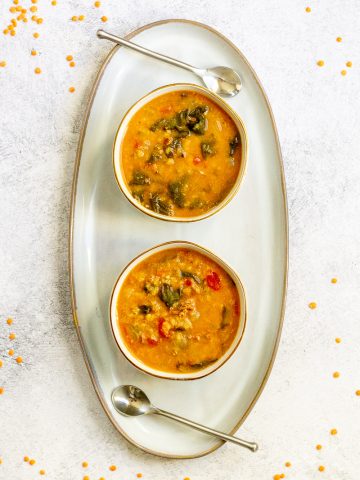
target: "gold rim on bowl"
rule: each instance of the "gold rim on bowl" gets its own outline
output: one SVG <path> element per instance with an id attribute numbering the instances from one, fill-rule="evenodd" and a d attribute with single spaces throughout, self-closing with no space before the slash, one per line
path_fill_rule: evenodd
<path id="1" fill-rule="evenodd" d="M 176 240 L 159 244 L 151 248 L 144 251 L 138 255 L 127 264 L 118 277 L 111 293 L 109 310 L 110 314 L 110 325 L 113 336 L 117 345 L 121 352 L 130 363 L 144 373 L 160 378 L 172 380 L 193 380 L 205 377 L 216 371 L 227 362 L 237 349 L 243 337 L 246 323 L 247 313 L 245 290 L 239 277 L 235 271 L 223 260 L 211 251 L 199 245 L 192 242 Z M 124 281 L 133 268 L 147 258 L 158 252 L 168 250 L 175 248 L 186 248 L 200 253 L 209 258 L 225 270 L 235 283 L 239 297 L 240 309 L 240 315 L 238 328 L 236 334 L 232 343 L 225 353 L 214 363 L 201 370 L 193 372 L 182 373 L 166 372 L 148 366 L 131 353 L 124 342 L 120 331 L 117 313 L 117 300 Z"/>
<path id="2" fill-rule="evenodd" d="M 236 112 L 218 95 L 199 85 L 188 83 L 175 83 L 162 86 L 148 93 L 135 102 L 127 111 L 124 115 L 120 123 L 115 136 L 112 153 L 114 174 L 120 189 L 129 202 L 139 210 L 151 217 L 171 222 L 193 222 L 205 219 L 213 215 L 221 210 L 231 201 L 238 191 L 246 171 L 248 152 L 248 144 L 246 128 L 242 120 Z M 121 151 L 128 124 L 134 115 L 138 111 L 151 100 L 165 93 L 179 90 L 188 90 L 198 92 L 210 99 L 229 115 L 234 122 L 241 137 L 241 161 L 238 175 L 233 186 L 225 198 L 217 205 L 208 211 L 200 215 L 189 217 L 168 216 L 157 213 L 145 207 L 132 196 L 126 183 L 123 173 L 121 162 Z"/>

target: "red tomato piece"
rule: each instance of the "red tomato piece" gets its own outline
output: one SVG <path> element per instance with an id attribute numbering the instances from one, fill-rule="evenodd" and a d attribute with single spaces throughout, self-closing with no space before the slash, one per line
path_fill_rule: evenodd
<path id="1" fill-rule="evenodd" d="M 192 286 L 192 282 L 191 279 L 187 278 L 186 280 L 185 278 L 184 284 L 187 286 Z"/>
<path id="2" fill-rule="evenodd" d="M 156 346 L 158 344 L 158 340 L 152 339 L 153 338 L 148 338 L 147 341 L 148 344 L 152 346 Z"/>
<path id="3" fill-rule="evenodd" d="M 193 163 L 194 165 L 198 165 L 202 161 L 200 157 L 196 156 L 195 158 L 194 156 Z"/>
<path id="4" fill-rule="evenodd" d="M 220 279 L 219 275 L 215 272 L 212 272 L 206 276 L 207 285 L 212 289 L 216 291 L 220 289 Z"/>
<path id="5" fill-rule="evenodd" d="M 166 333 L 163 329 L 163 325 L 165 321 L 165 319 L 161 317 L 158 321 L 158 329 L 159 335 L 163 338 L 169 338 L 169 333 Z"/>
<path id="6" fill-rule="evenodd" d="M 161 113 L 170 113 L 172 110 L 172 106 L 170 105 L 166 105 L 168 106 L 161 107 L 160 110 Z"/>

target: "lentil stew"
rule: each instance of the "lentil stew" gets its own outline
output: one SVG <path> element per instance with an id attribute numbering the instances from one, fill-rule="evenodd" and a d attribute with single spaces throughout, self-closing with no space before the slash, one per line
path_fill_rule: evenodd
<path id="1" fill-rule="evenodd" d="M 130 120 L 123 138 L 120 158 L 115 158 L 115 162 L 121 162 L 122 173 L 128 190 L 135 201 L 147 209 L 166 217 L 197 217 L 213 209 L 225 199 L 233 188 L 239 175 L 242 158 L 242 145 L 240 133 L 233 119 L 217 103 L 201 93 L 189 89 L 172 91 L 157 96 L 139 108 Z"/>
<path id="2" fill-rule="evenodd" d="M 176 373 L 186 373 L 201 370 L 212 364 L 225 354 L 235 339 L 239 326 L 241 305 L 237 288 L 232 278 L 220 265 L 205 255 L 190 248 L 173 247 L 152 254 L 136 265 L 127 275 L 119 291 L 116 303 L 117 321 L 121 337 L 130 353 L 147 366 L 160 371 Z"/>

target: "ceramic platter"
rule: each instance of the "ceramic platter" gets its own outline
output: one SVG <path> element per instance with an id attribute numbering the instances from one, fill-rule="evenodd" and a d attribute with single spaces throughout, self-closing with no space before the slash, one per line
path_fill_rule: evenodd
<path id="1" fill-rule="evenodd" d="M 116 413 L 111 402 L 111 391 L 120 384 L 134 384 L 144 389 L 157 406 L 226 432 L 235 432 L 249 413 L 260 394 L 269 375 L 278 344 L 283 319 L 287 276 L 287 213 L 282 161 L 275 124 L 267 98 L 253 70 L 239 50 L 224 37 L 206 25 L 180 20 L 171 20 L 148 25 L 128 35 L 134 42 L 201 67 L 224 65 L 234 67 L 242 77 L 243 88 L 239 95 L 227 100 L 243 119 L 248 132 L 249 152 L 246 176 L 237 195 L 222 211 L 207 220 L 186 224 L 166 222 L 149 217 L 130 205 L 117 186 L 112 167 L 112 149 L 115 133 L 123 115 L 132 104 L 146 93 L 162 85 L 179 82 L 199 83 L 192 74 L 121 47 L 115 47 L 104 62 L 92 91 L 80 139 L 75 170 L 72 203 L 70 249 L 71 281 L 74 320 L 89 372 L 102 406 L 118 431 L 133 444 L 153 454 L 176 458 L 189 458 L 204 455 L 221 446 L 222 442 L 158 416 L 131 418 Z M 130 260 L 144 250 L 169 240 L 188 240 L 208 248 L 229 263 L 238 273 L 245 287 L 248 306 L 248 319 L 243 339 L 237 351 L 221 369 L 205 378 L 188 382 L 165 380 L 149 376 L 135 369 L 120 353 L 112 336 L 109 319 L 109 302 L 112 288 L 119 273 Z"/>

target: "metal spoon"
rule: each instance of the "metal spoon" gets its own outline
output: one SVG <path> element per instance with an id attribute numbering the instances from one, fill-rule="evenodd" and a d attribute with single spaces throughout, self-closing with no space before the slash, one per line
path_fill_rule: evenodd
<path id="1" fill-rule="evenodd" d="M 161 415 L 191 427 L 202 432 L 215 436 L 225 441 L 228 441 L 244 447 L 254 452 L 258 450 L 258 445 L 252 442 L 248 442 L 235 437 L 212 429 L 194 422 L 161 409 L 151 404 L 150 400 L 140 388 L 130 385 L 123 385 L 114 389 L 112 393 L 112 401 L 115 408 L 119 413 L 128 416 L 137 416 L 151 414 L 156 414 Z"/>
<path id="2" fill-rule="evenodd" d="M 100 29 L 97 33 L 98 38 L 102 39 L 106 39 L 127 47 L 149 56 L 190 71 L 200 77 L 207 88 L 216 93 L 223 96 L 229 96 L 231 97 L 237 95 L 241 89 L 242 85 L 240 76 L 232 69 L 228 67 L 221 66 L 204 69 L 200 69 L 170 57 L 150 50 Z"/>

